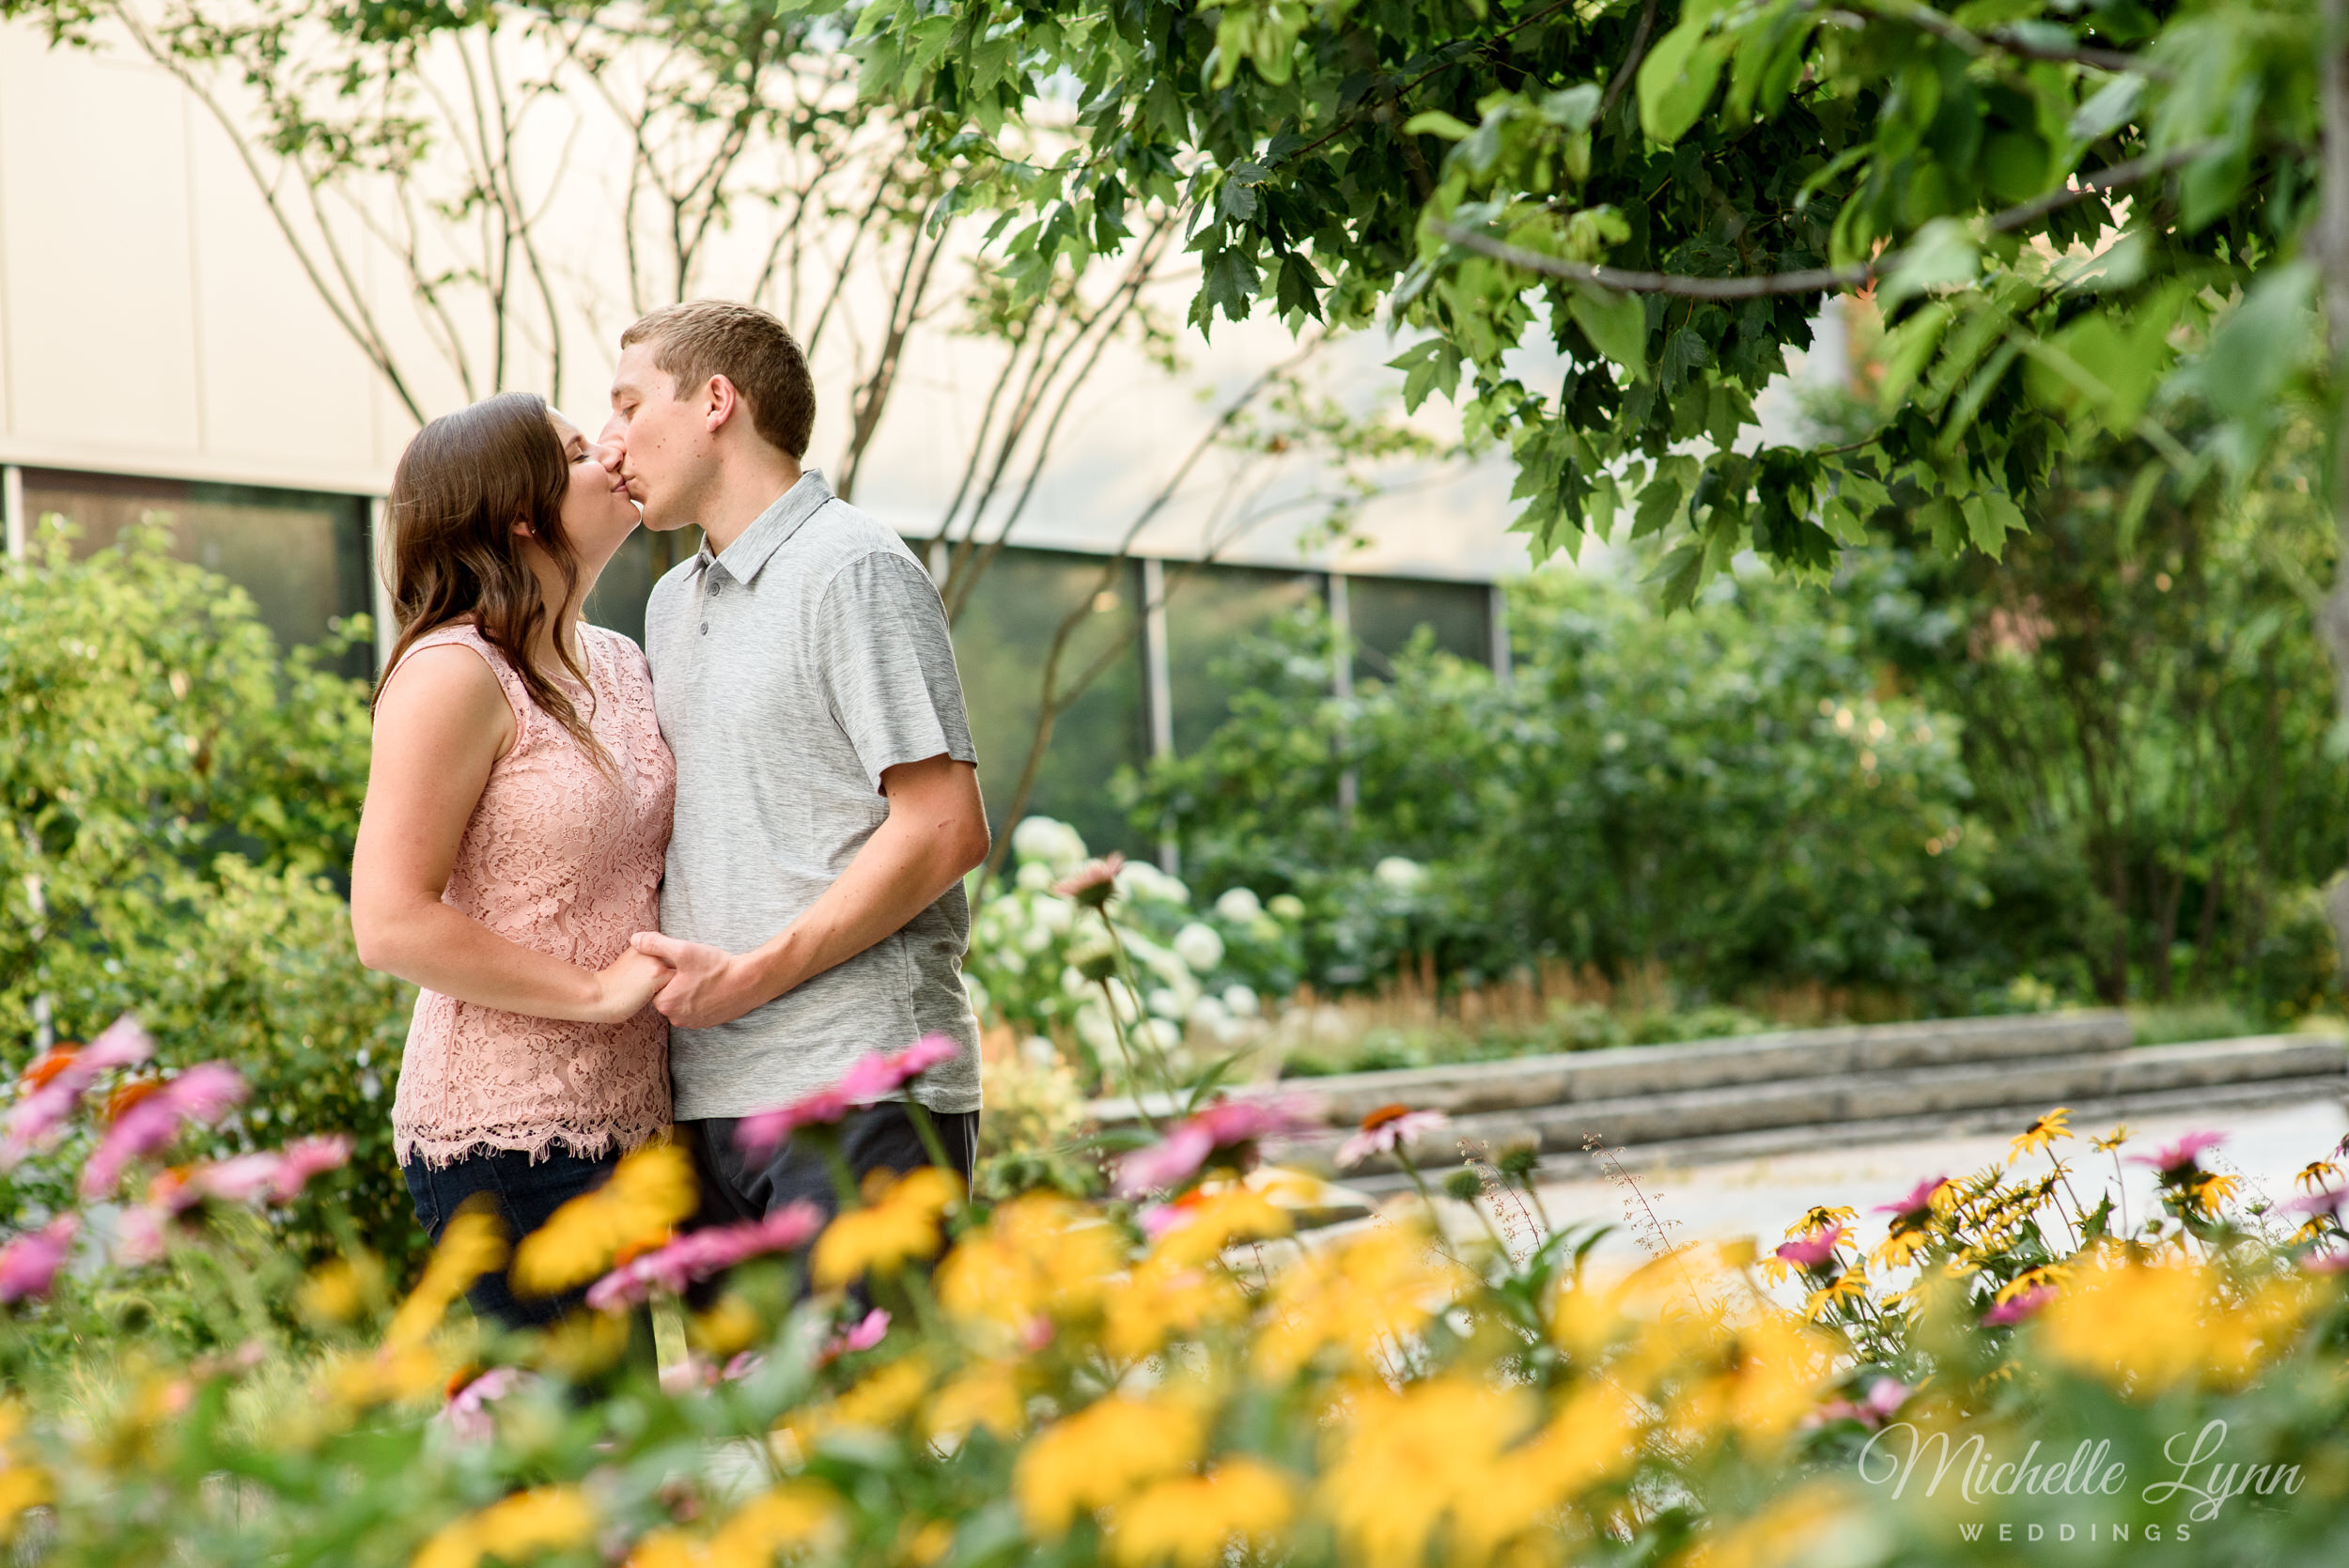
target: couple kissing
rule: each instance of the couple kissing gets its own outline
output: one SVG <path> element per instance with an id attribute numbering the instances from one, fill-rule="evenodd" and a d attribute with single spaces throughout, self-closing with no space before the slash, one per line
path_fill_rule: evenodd
<path id="1" fill-rule="evenodd" d="M 625 1152 L 670 1132 L 691 1153 L 701 1190 L 694 1227 L 764 1219 L 801 1199 L 833 1206 L 831 1169 L 813 1150 L 737 1139 L 740 1121 L 834 1081 L 861 1056 L 941 1035 L 956 1053 L 909 1086 L 934 1129 L 896 1098 L 857 1108 L 840 1126 L 852 1173 L 926 1166 L 926 1129 L 967 1183 L 975 1156 L 980 1094 L 976 1023 L 959 978 L 971 922 L 961 880 L 989 847 L 964 701 L 939 592 L 896 533 L 834 496 L 819 471 L 804 468 L 817 397 L 803 351 L 781 320 L 749 305 L 704 300 L 654 311 L 623 334 L 609 420 L 593 442 L 536 395 L 506 393 L 428 423 L 400 457 L 389 494 L 387 566 L 397 637 L 375 693 L 373 755 L 350 883 L 360 960 L 420 986 L 392 1113 L 395 1145 L 419 1221 L 436 1242 L 460 1205 L 488 1203 L 516 1237 L 605 1180 Z M 646 608 L 645 647 L 581 617 L 598 575 L 638 525 L 660 532 L 698 525 L 704 546 L 660 580 Z M 474 1311 L 509 1327 L 552 1322 L 580 1296 L 524 1297 L 497 1271 L 472 1288 Z"/>

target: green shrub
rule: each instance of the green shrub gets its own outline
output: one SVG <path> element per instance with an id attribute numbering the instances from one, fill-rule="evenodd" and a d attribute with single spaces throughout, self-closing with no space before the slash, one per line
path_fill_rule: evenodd
<path id="1" fill-rule="evenodd" d="M 53 533 L 39 561 L 0 574 L 0 1063 L 21 1068 L 33 1053 L 43 1006 L 57 1040 L 85 1040 L 134 1007 L 154 1035 L 163 1066 L 226 1056 L 244 1072 L 256 1091 L 243 1111 L 212 1138 L 215 1154 L 323 1131 L 351 1133 L 358 1157 L 334 1183 L 374 1247 L 399 1258 L 417 1239 L 389 1148 L 388 1108 L 413 990 L 358 966 L 340 893 L 366 778 L 368 738 L 366 686 L 332 673 L 341 644 L 279 653 L 246 596 L 219 577 L 163 554 L 158 534 L 76 561 Z M 319 1243 L 317 1210 L 305 1207 L 288 1221 L 309 1243 Z M 342 629 L 348 640 L 367 635 L 360 622 Z"/>

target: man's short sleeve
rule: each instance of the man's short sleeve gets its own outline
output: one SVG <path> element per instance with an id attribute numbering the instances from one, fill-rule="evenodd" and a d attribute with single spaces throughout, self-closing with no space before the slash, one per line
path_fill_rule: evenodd
<path id="1" fill-rule="evenodd" d="M 963 697 L 942 604 L 931 580 L 912 559 L 886 550 L 873 550 L 844 567 L 825 588 L 817 617 L 817 653 L 830 704 L 877 792 L 886 768 L 943 754 L 975 764 Z"/>

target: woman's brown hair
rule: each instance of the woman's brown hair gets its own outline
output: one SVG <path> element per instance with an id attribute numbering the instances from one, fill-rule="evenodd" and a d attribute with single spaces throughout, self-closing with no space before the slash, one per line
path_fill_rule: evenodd
<path id="1" fill-rule="evenodd" d="M 506 392 L 431 421 L 413 437 L 396 467 L 386 511 L 390 536 L 393 612 L 398 633 L 375 696 L 418 638 L 451 624 L 470 623 L 506 658 L 535 704 L 571 735 L 601 767 L 610 760 L 575 704 L 535 662 L 530 653 L 547 615 L 538 581 L 513 526 L 521 521 L 561 571 L 567 600 L 578 592 L 579 564 L 560 520 L 570 468 L 545 400 L 533 394 Z M 568 648 L 558 644 L 557 656 L 566 671 L 592 692 L 592 686 Z"/>

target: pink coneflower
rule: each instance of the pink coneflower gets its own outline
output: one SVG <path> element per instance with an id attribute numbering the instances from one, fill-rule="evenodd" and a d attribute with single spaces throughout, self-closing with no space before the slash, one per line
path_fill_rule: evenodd
<path id="1" fill-rule="evenodd" d="M 1907 1386 L 1893 1378 L 1885 1377 L 1876 1379 L 1863 1398 L 1856 1403 L 1839 1399 L 1820 1407 L 1818 1418 L 1823 1421 L 1853 1419 L 1869 1427 L 1875 1427 L 1897 1411 L 1911 1392 Z"/>
<path id="2" fill-rule="evenodd" d="M 190 1067 L 157 1090 L 132 1103 L 116 1119 L 84 1170 L 80 1189 L 85 1197 L 95 1198 L 114 1188 L 126 1166 L 167 1145 L 186 1122 L 215 1125 L 247 1092 L 241 1077 L 223 1063 L 206 1063 Z"/>
<path id="3" fill-rule="evenodd" d="M 1448 1125 L 1449 1117 L 1440 1110 L 1414 1110 L 1399 1103 L 1376 1109 L 1362 1119 L 1357 1131 L 1341 1144 L 1334 1158 L 1339 1168 L 1351 1168 L 1377 1155 L 1389 1155 Z"/>
<path id="4" fill-rule="evenodd" d="M 655 1286 L 677 1296 L 692 1283 L 753 1257 L 802 1247 L 824 1227 L 823 1212 L 811 1203 L 800 1201 L 760 1220 L 688 1232 L 657 1250 L 636 1256 L 599 1280 L 586 1293 L 587 1305 L 599 1311 L 616 1312 L 643 1301 Z"/>
<path id="5" fill-rule="evenodd" d="M 348 1164 L 352 1149 L 351 1140 L 344 1134 L 298 1140 L 282 1149 L 268 1196 L 271 1203 L 283 1205 L 293 1202 L 312 1179 Z"/>
<path id="6" fill-rule="evenodd" d="M 512 1367 L 495 1367 L 473 1378 L 450 1395 L 439 1417 L 459 1441 L 471 1444 L 489 1442 L 495 1435 L 494 1420 L 488 1406 L 527 1382 L 536 1380 L 530 1372 Z"/>
<path id="7" fill-rule="evenodd" d="M 1773 1250 L 1775 1257 L 1798 1268 L 1808 1270 L 1822 1267 L 1832 1260 L 1844 1234 L 1843 1227 L 1836 1224 L 1809 1236 L 1784 1242 Z"/>
<path id="8" fill-rule="evenodd" d="M 872 1349 L 884 1339 L 892 1321 L 891 1315 L 886 1310 L 875 1308 L 856 1324 L 833 1337 L 817 1356 L 817 1365 L 824 1365 L 843 1356 Z"/>
<path id="9" fill-rule="evenodd" d="M 735 1130 L 738 1147 L 758 1158 L 770 1155 L 801 1127 L 835 1123 L 858 1107 L 882 1100 L 923 1073 L 958 1056 L 962 1048 L 949 1037 L 931 1033 L 895 1053 L 873 1052 L 853 1063 L 838 1081 L 783 1107 L 755 1113 L 741 1120 Z"/>
<path id="10" fill-rule="evenodd" d="M 20 1234 L 0 1247 L 0 1304 L 12 1304 L 27 1297 L 46 1297 L 69 1255 L 80 1224 L 78 1216 L 69 1213 L 57 1216 L 39 1231 Z"/>
<path id="11" fill-rule="evenodd" d="M 33 1063 L 22 1080 L 28 1092 L 12 1111 L 5 1135 L 0 1135 L 0 1171 L 9 1170 L 54 1137 L 91 1084 L 105 1071 L 145 1063 L 152 1054 L 152 1042 L 132 1015 L 126 1014 L 83 1048 L 56 1048 Z"/>
<path id="12" fill-rule="evenodd" d="M 1929 1218 L 1932 1212 L 1932 1198 L 1948 1180 L 1947 1174 L 1922 1180 L 1909 1194 L 1894 1203 L 1876 1206 L 1872 1212 L 1893 1214 L 1895 1226 Z"/>
<path id="13" fill-rule="evenodd" d="M 1300 1132 L 1317 1124 L 1316 1103 L 1306 1095 L 1281 1095 L 1216 1102 L 1179 1125 L 1159 1142 L 1131 1153 L 1120 1163 L 1115 1189 L 1124 1198 L 1174 1188 L 1197 1173 L 1218 1151 L 1252 1145 L 1267 1138 Z"/>
<path id="14" fill-rule="evenodd" d="M 2310 1216 L 2338 1212 L 2345 1200 L 2349 1200 L 2349 1187 L 2323 1188 L 2310 1193 L 2289 1199 L 2278 1206 L 2279 1212 L 2287 1215 Z"/>
<path id="15" fill-rule="evenodd" d="M 2301 1260 L 2302 1268 L 2310 1272 L 2330 1274 L 2335 1273 L 2349 1272 L 2349 1250 L 2334 1250 L 2322 1253 L 2311 1253 Z"/>
<path id="16" fill-rule="evenodd" d="M 1089 908 L 1099 908 L 1107 904 L 1115 892 L 1115 879 L 1124 863 L 1123 854 L 1113 852 L 1106 857 L 1089 862 L 1050 889 L 1053 893 Z"/>
<path id="17" fill-rule="evenodd" d="M 2174 1143 L 2147 1156 L 2131 1156 L 2132 1162 L 2151 1167 L 2163 1175 L 2174 1175 L 2194 1166 L 2201 1153 L 2224 1141 L 2226 1134 L 2214 1131 L 2198 1131 L 2186 1135 Z"/>
<path id="18" fill-rule="evenodd" d="M 2035 1285 L 1992 1306 L 1983 1315 L 1981 1321 L 1985 1326 L 2012 1326 L 2030 1317 L 2058 1294 L 2052 1285 Z"/>
<path id="19" fill-rule="evenodd" d="M 165 1252 L 167 1231 L 175 1216 L 173 1211 L 164 1206 L 150 1203 L 129 1206 L 122 1210 L 116 1222 L 116 1261 L 127 1266 L 144 1265 L 161 1261 Z"/>

